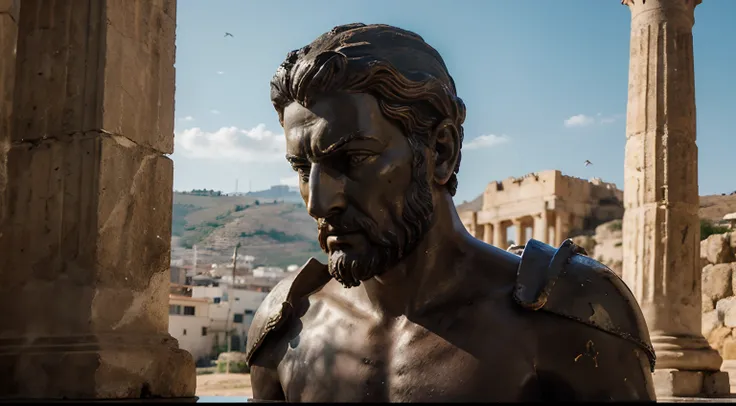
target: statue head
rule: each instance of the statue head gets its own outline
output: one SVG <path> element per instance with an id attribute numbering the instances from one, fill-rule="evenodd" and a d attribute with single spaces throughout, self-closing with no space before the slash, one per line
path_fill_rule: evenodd
<path id="1" fill-rule="evenodd" d="M 306 46 L 289 54 L 271 81 L 271 98 L 286 136 L 288 160 L 300 177 L 300 191 L 310 215 L 317 220 L 320 246 L 329 256 L 329 269 L 332 276 L 346 287 L 356 286 L 395 265 L 415 249 L 432 227 L 436 203 L 456 193 L 466 108 L 440 55 L 417 34 L 387 25 L 350 24 L 336 27 Z"/>

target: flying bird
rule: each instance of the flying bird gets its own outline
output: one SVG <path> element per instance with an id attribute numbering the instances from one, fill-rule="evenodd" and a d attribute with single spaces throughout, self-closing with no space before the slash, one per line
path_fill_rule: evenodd
<path id="1" fill-rule="evenodd" d="M 587 161 L 586 159 L 584 163 L 586 167 L 593 164 L 592 163 L 592 162 L 588 160 Z"/>
<path id="2" fill-rule="evenodd" d="M 227 32 L 226 31 L 224 37 L 228 37 L 229 36 L 234 38 L 234 37 L 231 33 Z"/>

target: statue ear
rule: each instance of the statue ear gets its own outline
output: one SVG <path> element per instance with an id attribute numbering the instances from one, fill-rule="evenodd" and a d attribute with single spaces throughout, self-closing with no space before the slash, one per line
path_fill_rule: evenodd
<path id="1" fill-rule="evenodd" d="M 460 144 L 460 139 L 457 128 L 450 119 L 444 119 L 435 129 L 432 139 L 433 141 L 432 145 L 434 154 L 434 168 L 433 177 L 435 182 L 440 185 L 444 185 L 449 181 L 455 170 L 459 157 L 461 145 Z"/>

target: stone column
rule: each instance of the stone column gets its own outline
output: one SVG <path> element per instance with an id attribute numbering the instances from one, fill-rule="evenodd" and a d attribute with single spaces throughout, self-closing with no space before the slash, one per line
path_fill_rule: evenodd
<path id="1" fill-rule="evenodd" d="M 7 214 L 0 225 L 0 307 L 3 311 L 0 335 L 0 398 L 93 399 L 157 397 L 193 397 L 196 383 L 193 359 L 168 333 L 168 303 L 173 162 L 165 156 L 173 150 L 175 20 L 175 0 L 23 0 L 19 15 L 15 90 L 13 104 L 13 127 L 7 159 Z"/>
<path id="2" fill-rule="evenodd" d="M 483 241 L 487 243 L 488 244 L 493 244 L 493 242 L 494 228 L 492 224 L 487 223 L 483 225 Z"/>
<path id="3" fill-rule="evenodd" d="M 701 271 L 699 265 L 699 236 L 696 128 L 692 36 L 696 0 L 625 0 L 631 11 L 631 35 L 625 161 L 623 240 L 623 278 L 633 291 L 646 319 L 657 356 L 657 370 L 654 376 L 658 394 L 665 396 L 689 396 L 729 393 L 728 374 L 718 372 L 723 360 L 701 335 Z"/>
<path id="4" fill-rule="evenodd" d="M 534 217 L 534 238 L 540 241 L 545 243 L 549 243 L 549 239 L 548 222 L 548 212 L 544 211 Z"/>
<path id="5" fill-rule="evenodd" d="M 478 212 L 472 212 L 471 217 L 471 222 L 469 232 L 476 238 L 478 238 L 479 233 L 480 235 L 479 229 L 480 227 L 477 220 L 478 214 Z"/>
<path id="6" fill-rule="evenodd" d="M 0 0 L 0 221 L 1 223 L 5 210 L 6 164 L 7 152 L 10 142 L 11 122 L 15 73 L 15 60 L 17 36 L 17 23 L 19 15 L 19 0 Z"/>
<path id="7" fill-rule="evenodd" d="M 525 232 L 524 225 L 520 218 L 512 219 L 512 223 L 515 229 L 515 244 L 518 245 L 522 245 L 526 242 L 525 239 Z"/>
<path id="8" fill-rule="evenodd" d="M 560 246 L 567 237 L 569 232 L 569 223 L 568 219 L 569 213 L 559 211 L 555 213 L 555 240 L 553 244 L 556 247 Z"/>
<path id="9" fill-rule="evenodd" d="M 493 222 L 493 245 L 504 250 L 508 248 L 508 241 L 506 225 L 504 221 Z"/>

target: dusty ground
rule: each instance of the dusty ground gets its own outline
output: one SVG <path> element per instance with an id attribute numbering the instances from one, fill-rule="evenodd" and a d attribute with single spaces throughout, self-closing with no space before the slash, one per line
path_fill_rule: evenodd
<path id="1" fill-rule="evenodd" d="M 196 396 L 243 396 L 252 397 L 252 392 L 249 374 L 232 374 L 209 374 L 197 376 L 197 383 Z"/>

